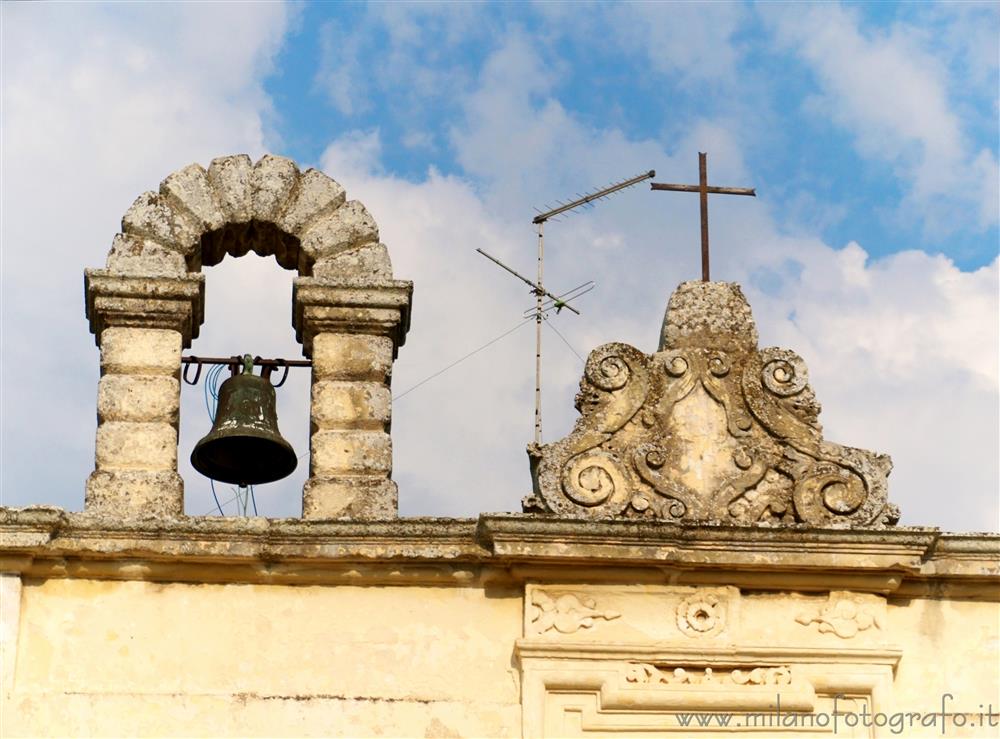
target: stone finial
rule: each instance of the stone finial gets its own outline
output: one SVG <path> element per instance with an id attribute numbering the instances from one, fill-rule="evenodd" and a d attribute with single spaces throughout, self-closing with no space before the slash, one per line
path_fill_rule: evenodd
<path id="1" fill-rule="evenodd" d="M 658 352 L 649 356 L 624 343 L 605 344 L 590 353 L 575 404 L 581 415 L 570 435 L 555 443 L 529 447 L 535 494 L 525 500 L 525 511 L 589 518 L 651 518 L 666 521 L 753 525 L 805 525 L 826 527 L 879 528 L 896 524 L 899 510 L 887 501 L 887 479 L 892 463 L 887 456 L 824 441 L 818 419 L 820 407 L 809 384 L 805 362 L 793 351 L 777 348 L 757 349 L 757 333 L 752 314 L 738 284 L 689 281 L 680 285 L 669 301 Z"/>

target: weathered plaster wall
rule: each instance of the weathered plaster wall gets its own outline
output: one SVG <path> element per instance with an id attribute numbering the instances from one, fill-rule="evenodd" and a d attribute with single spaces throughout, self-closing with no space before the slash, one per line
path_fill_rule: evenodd
<path id="1" fill-rule="evenodd" d="M 465 736 L 574 735 L 599 725 L 601 736 L 626 736 L 670 723 L 663 714 L 672 699 L 706 711 L 703 693 L 684 693 L 691 685 L 647 685 L 627 708 L 603 712 L 590 684 L 626 664 L 649 661 L 667 674 L 674 663 L 697 675 L 701 663 L 713 664 L 722 681 L 732 665 L 791 665 L 792 674 L 808 678 L 804 693 L 797 676 L 790 685 L 731 686 L 709 700 L 716 710 L 755 710 L 780 689 L 786 707 L 806 699 L 817 711 L 831 710 L 831 693 L 844 689 L 847 707 L 854 692 L 883 713 L 940 711 L 942 694 L 953 694 L 947 710 L 967 713 L 971 722 L 987 706 L 1000 707 L 1000 611 L 995 584 L 966 591 L 962 597 L 894 597 L 846 591 L 806 592 L 712 585 L 634 584 L 624 572 L 617 577 L 594 570 L 598 583 L 579 582 L 587 573 L 565 569 L 555 581 L 509 582 L 496 573 L 468 585 L 286 585 L 24 577 L 18 594 L 14 577 L 5 579 L 4 627 L 16 634 L 16 667 L 5 675 L 3 736 Z M 992 736 L 1000 729 L 976 726 L 949 729 L 948 736 Z M 558 682 L 539 692 L 537 674 L 558 675 Z M 568 593 L 571 607 L 535 608 Z M 840 736 L 893 736 L 893 731 L 849 733 L 842 726 Z M 906 730 L 904 736 L 939 736 L 918 726 Z M 532 724 L 532 711 L 548 715 L 548 724 Z M 561 711 L 580 723 L 551 723 Z M 700 603 L 708 603 L 708 621 L 700 621 Z M 835 606 L 844 599 L 857 605 L 854 611 Z"/>
<path id="2" fill-rule="evenodd" d="M 13 691 L 5 705 L 4 735 L 260 735 L 513 736 L 521 731 L 516 669 L 511 663 L 514 640 L 520 635 L 521 599 L 509 591 L 485 592 L 480 588 L 222 585 L 62 579 L 28 580 L 23 585 Z"/>
<path id="3" fill-rule="evenodd" d="M 893 690 L 894 702 L 900 708 L 925 706 L 924 710 L 939 708 L 942 696 L 947 693 L 954 695 L 948 710 L 961 710 L 974 713 L 991 703 L 994 714 L 1000 714 L 1000 605 L 996 602 L 982 602 L 944 598 L 917 598 L 889 600 L 888 619 L 888 633 L 897 636 L 904 648 L 904 658 L 900 661 Z M 970 736 L 1000 736 L 1000 715 L 998 724 Z"/>

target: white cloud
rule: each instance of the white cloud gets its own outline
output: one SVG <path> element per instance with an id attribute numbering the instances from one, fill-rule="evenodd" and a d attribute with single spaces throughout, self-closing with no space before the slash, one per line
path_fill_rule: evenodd
<path id="1" fill-rule="evenodd" d="M 355 173 L 366 173 L 381 170 L 382 147 L 379 131 L 376 129 L 368 131 L 352 131 L 345 134 L 327 147 L 322 158 L 325 167 L 341 176 L 350 176 Z"/>
<path id="2" fill-rule="evenodd" d="M 851 132 L 861 153 L 867 158 L 892 163 L 898 176 L 909 183 L 907 214 L 920 216 L 934 233 L 951 231 L 956 205 L 969 207 L 981 228 L 997 224 L 1000 208 L 996 198 L 996 183 L 999 176 L 995 153 L 988 150 L 975 151 L 952 104 L 951 91 L 953 84 L 946 61 L 928 49 L 923 33 L 901 24 L 884 33 L 862 31 L 858 10 L 834 4 L 796 6 L 762 6 L 765 19 L 773 26 L 777 40 L 800 56 L 815 72 L 821 92 L 808 101 L 811 110 Z"/>
<path id="3" fill-rule="evenodd" d="M 776 343 L 799 351 L 807 361 L 821 402 L 828 439 L 891 453 L 896 461 L 890 496 L 903 507 L 904 522 L 956 529 L 997 529 L 997 264 L 967 274 L 945 258 L 911 250 L 873 263 L 857 243 L 838 250 L 802 232 L 790 237 L 769 211 L 769 202 L 713 202 L 713 248 L 719 277 L 743 282 L 751 299 L 765 344 Z M 664 174 L 690 171 L 697 148 L 709 147 L 719 176 L 735 184 L 748 177 L 733 130 L 704 121 L 670 154 L 655 142 L 631 141 L 617 131 L 589 129 L 550 99 L 538 59 L 523 38 L 513 34 L 486 65 L 478 88 L 465 100 L 466 120 L 453 134 L 458 156 L 477 180 L 442 177 L 433 172 L 420 184 L 348 167 L 350 194 L 363 200 L 378 220 L 399 278 L 415 280 L 413 328 L 395 368 L 394 390 L 397 394 L 515 324 L 531 299 L 516 281 L 472 252 L 478 246 L 524 271 L 531 271 L 534 249 L 529 206 L 542 192 L 557 196 L 610 173 L 627 174 L 653 165 Z M 531 438 L 533 336 L 529 325 L 396 402 L 394 409 L 395 472 L 404 512 L 472 515 L 483 510 L 515 510 L 530 484 L 524 446 Z M 696 273 L 696 202 L 681 195 L 632 191 L 547 230 L 548 284 L 571 286 L 593 277 L 599 288 L 581 301 L 583 317 L 560 316 L 558 328 L 581 354 L 608 340 L 623 340 L 653 351 L 664 303 L 676 283 Z M 581 371 L 580 361 L 551 332 L 545 333 L 544 412 L 547 441 L 561 437 L 573 423 L 572 397 Z M 337 141 L 323 161 L 335 178 L 344 142 Z M 517 83 L 526 77 L 540 81 L 527 93 Z"/>
<path id="4" fill-rule="evenodd" d="M 620 48 L 627 50 L 641 50 L 651 67 L 662 74 L 678 75 L 691 86 L 709 81 L 721 82 L 727 85 L 735 82 L 739 50 L 733 39 L 746 15 L 744 8 L 737 3 L 629 3 L 610 6 L 609 19 L 614 36 Z"/>
<path id="5" fill-rule="evenodd" d="M 1000 6 L 994 3 L 974 3 L 940 2 L 920 7 L 929 19 L 926 43 L 932 44 L 943 53 L 951 57 L 953 70 L 953 84 L 959 87 L 968 87 L 980 94 L 995 98 L 997 90 L 997 73 L 1000 67 Z"/>
<path id="6" fill-rule="evenodd" d="M 349 27 L 338 21 L 325 21 L 320 30 L 321 58 L 315 82 L 340 112 L 349 117 L 371 111 L 374 97 L 380 92 L 391 91 L 387 102 L 395 109 L 405 110 L 412 116 L 438 104 L 464 87 L 469 77 L 461 65 L 454 65 L 447 53 L 462 45 L 477 44 L 486 36 L 481 9 L 473 4 L 393 3 L 374 3 L 364 7 L 359 16 Z"/>
<path id="7" fill-rule="evenodd" d="M 47 501 L 78 509 L 82 506 L 83 484 L 93 465 L 98 353 L 84 321 L 82 269 L 102 266 L 122 214 L 141 191 L 155 189 L 161 178 L 186 164 L 239 150 L 256 156 L 266 150 L 270 103 L 260 83 L 280 45 L 289 16 L 285 6 L 259 3 L 115 5 L 63 4 L 3 4 L 3 222 L 2 226 L 3 334 L 3 455 L 1 487 L 4 504 Z"/>
<path id="8" fill-rule="evenodd" d="M 947 259 L 913 251 L 870 264 L 857 244 L 838 250 L 809 239 L 780 237 L 769 220 L 739 222 L 720 213 L 720 240 L 740 236 L 754 248 L 745 265 L 729 276 L 746 285 L 765 344 L 778 343 L 804 355 L 825 412 L 822 418 L 830 439 L 893 454 L 897 466 L 891 480 L 892 499 L 902 505 L 905 522 L 959 529 L 996 529 L 996 407 L 997 265 L 964 274 Z M 471 251 L 477 246 L 529 271 L 533 244 L 530 234 L 493 212 L 469 182 L 434 175 L 421 184 L 352 171 L 351 194 L 364 200 L 379 221 L 399 278 L 415 280 L 413 327 L 395 368 L 394 393 L 400 393 L 515 324 L 531 299 L 513 280 Z M 515 510 L 530 485 L 524 446 L 531 437 L 533 330 L 529 325 L 394 403 L 395 478 L 400 482 L 403 512 L 473 515 L 483 510 Z M 609 217 L 584 216 L 547 264 L 550 283 L 574 284 L 587 274 L 597 278 L 600 288 L 581 302 L 583 317 L 561 316 L 557 326 L 581 354 L 608 340 L 625 340 L 652 352 L 664 300 L 681 276 L 660 249 L 643 243 L 644 228 L 622 223 L 620 211 Z M 571 405 L 581 364 L 553 333 L 545 333 L 544 408 L 547 441 L 567 433 L 574 417 Z M 764 263 L 802 265 L 787 274 L 776 296 L 760 291 L 751 272 Z M 606 261 L 600 255 L 600 240 L 623 242 Z M 574 271 L 568 262 L 584 262 Z"/>
<path id="9" fill-rule="evenodd" d="M 211 56 L 212 41 L 226 30 L 190 20 L 174 6 L 154 6 L 187 31 L 165 34 L 128 26 L 129 18 L 91 6 L 59 6 L 81 14 L 70 31 L 48 21 L 49 5 L 24 6 L 5 24 L 4 53 L 32 61 L 6 68 L 4 138 L 4 444 L 16 438 L 25 458 L 3 457 L 4 503 L 46 500 L 78 508 L 92 460 L 97 353 L 82 321 L 81 268 L 101 265 L 120 216 L 134 196 L 185 163 L 233 151 L 263 151 L 269 105 L 258 81 L 279 43 L 285 17 L 271 5 L 232 10 L 247 16 L 241 57 Z M 800 227 L 791 236 L 766 199 L 718 198 L 711 207 L 715 276 L 744 282 L 764 341 L 796 349 L 809 363 L 829 439 L 891 453 L 897 462 L 889 490 L 904 512 L 904 521 L 961 529 L 997 528 L 997 264 L 969 274 L 945 259 L 911 251 L 872 263 L 858 244 L 835 250 Z M 429 173 L 424 182 L 407 182 L 384 173 L 378 131 L 350 131 L 332 142 L 321 162 L 378 220 L 398 278 L 415 280 L 413 327 L 393 372 L 396 395 L 516 324 L 532 300 L 524 287 L 473 251 L 478 246 L 529 273 L 535 256 L 531 206 L 654 167 L 663 179 L 690 180 L 699 148 L 711 150 L 713 179 L 735 185 L 753 181 L 733 123 L 706 119 L 670 146 L 583 124 L 551 96 L 558 71 L 546 68 L 528 33 L 514 32 L 500 40 L 471 94 L 457 100 L 464 113 L 451 138 L 469 179 Z M 470 515 L 489 510 L 515 510 L 531 486 L 524 446 L 532 437 L 533 334 L 529 324 L 394 403 L 395 472 L 404 513 Z M 599 287 L 580 301 L 583 317 L 561 314 L 556 325 L 580 354 L 613 339 L 654 350 L 664 304 L 677 282 L 697 274 L 697 198 L 638 188 L 547 229 L 547 278 L 550 286 L 567 288 L 593 278 Z M 249 256 L 209 269 L 207 321 L 194 350 L 202 354 L 246 351 L 293 357 L 299 350 L 288 324 L 291 273 Z M 557 439 L 570 429 L 580 362 L 552 332 L 545 333 L 545 439 Z M 281 429 L 299 450 L 306 449 L 308 382 L 301 373 L 279 394 Z M 296 515 L 307 461 L 304 456 L 294 479 L 260 490 L 262 513 Z M 207 426 L 197 390 L 185 389 L 182 459 Z M 203 481 L 186 473 L 191 513 L 212 508 Z"/>
<path id="10" fill-rule="evenodd" d="M 357 114 L 370 108 L 371 102 L 367 91 L 362 83 L 364 72 L 361 58 L 364 42 L 364 34 L 354 33 L 337 22 L 332 20 L 324 23 L 320 30 L 321 62 L 314 81 L 317 87 L 325 91 L 329 99 L 340 112 L 346 115 Z"/>

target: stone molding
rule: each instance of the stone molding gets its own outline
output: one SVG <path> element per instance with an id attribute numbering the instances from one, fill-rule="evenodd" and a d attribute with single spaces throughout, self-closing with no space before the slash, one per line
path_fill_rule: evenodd
<path id="1" fill-rule="evenodd" d="M 882 528 L 896 524 L 900 511 L 887 501 L 888 456 L 825 441 L 818 419 L 820 407 L 810 386 L 804 361 L 792 351 L 776 348 L 757 349 L 757 328 L 738 284 L 687 281 L 670 297 L 659 350 L 651 356 L 621 342 L 606 344 L 590 352 L 575 404 L 581 415 L 569 436 L 550 444 L 528 446 L 535 493 L 524 501 L 524 511 L 594 519 L 624 518 L 779 527 L 805 523 L 816 527 Z"/>
<path id="2" fill-rule="evenodd" d="M 540 580 L 556 583 L 614 582 L 626 568 L 631 582 L 780 589 L 823 593 L 838 590 L 907 596 L 964 597 L 1000 601 L 1000 535 L 945 535 L 932 529 L 902 528 L 877 532 L 809 529 L 777 530 L 731 527 L 712 528 L 627 522 L 541 521 L 521 516 L 483 516 L 478 519 L 401 519 L 382 521 L 307 521 L 287 519 L 187 517 L 136 521 L 42 507 L 0 510 L 0 569 L 32 576 L 227 582 L 350 583 L 432 583 L 455 586 Z M 680 638 L 697 650 L 701 643 L 678 633 Z"/>
<path id="3" fill-rule="evenodd" d="M 203 274 L 172 276 L 142 276 L 121 274 L 105 269 L 85 269 L 86 317 L 99 347 L 104 329 L 114 327 L 122 328 L 163 329 L 178 331 L 182 338 L 182 345 L 187 348 L 197 336 L 204 317 L 205 279 Z"/>
<path id="4" fill-rule="evenodd" d="M 521 638 L 514 649 L 522 674 L 522 735 L 527 738 L 552 736 L 629 735 L 641 732 L 690 736 L 690 728 L 666 725 L 663 714 L 670 711 L 697 711 L 763 714 L 776 711 L 776 694 L 780 693 L 780 708 L 785 712 L 829 711 L 833 696 L 864 701 L 870 713 L 884 710 L 892 698 L 893 675 L 903 655 L 899 648 L 855 649 L 841 647 L 836 649 L 764 647 L 743 645 L 721 648 L 680 649 L 654 645 L 586 644 L 539 642 Z"/>
<path id="5" fill-rule="evenodd" d="M 305 518 L 385 519 L 397 516 L 397 488 L 391 478 L 391 402 L 389 390 L 391 366 L 409 327 L 412 283 L 394 280 L 387 247 L 379 241 L 378 226 L 361 202 L 348 201 L 343 187 L 316 169 L 302 171 L 289 159 L 267 155 L 254 164 L 246 154 L 214 159 L 207 169 L 193 163 L 164 178 L 158 191 L 141 194 L 124 215 L 103 270 L 85 271 L 86 315 L 100 347 L 107 328 L 177 332 L 182 347 L 190 346 L 204 318 L 204 267 L 253 251 L 260 256 L 273 256 L 281 267 L 298 271 L 293 290 L 293 328 L 306 356 L 315 358 L 311 399 L 311 472 L 302 494 Z M 180 516 L 183 512 L 183 485 L 176 471 L 179 388 L 160 388 L 154 403 L 136 402 L 136 395 L 153 391 L 144 367 L 112 367 L 102 360 L 102 370 L 121 373 L 120 381 L 102 383 L 96 467 L 87 484 L 86 510 L 131 518 Z M 154 334 L 135 333 L 137 346 L 162 349 Z M 154 406 L 162 411 L 153 425 L 134 423 Z M 149 356 L 146 360 L 161 374 L 162 356 Z M 168 374 L 179 377 L 180 356 Z M 317 343 L 327 347 L 315 357 Z M 127 429 L 113 423 L 133 422 Z"/>
<path id="6" fill-rule="evenodd" d="M 314 336 L 321 333 L 352 334 L 389 337 L 392 341 L 394 360 L 410 326 L 410 309 L 412 301 L 413 284 L 409 281 L 387 280 L 380 283 L 363 284 L 350 280 L 319 280 L 315 278 L 296 278 L 293 287 L 293 328 L 306 356 L 312 356 Z"/>

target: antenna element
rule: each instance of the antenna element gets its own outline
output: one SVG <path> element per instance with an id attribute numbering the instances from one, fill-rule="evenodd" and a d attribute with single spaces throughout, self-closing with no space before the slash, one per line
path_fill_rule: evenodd
<path id="1" fill-rule="evenodd" d="M 558 315 L 564 307 L 578 315 L 579 311 L 568 303 L 593 289 L 594 284 L 591 280 L 557 297 L 544 288 L 544 224 L 554 217 L 588 205 L 641 182 L 655 177 L 655 170 L 644 173 L 581 196 L 567 203 L 559 201 L 560 206 L 539 213 L 531 220 L 537 227 L 537 279 L 532 281 L 480 249 L 475 250 L 531 287 L 535 298 L 535 308 L 525 312 L 527 317 L 534 313 L 536 326 L 534 443 L 539 446 L 542 441 L 541 394 L 541 375 L 542 321 L 553 307 Z"/>

